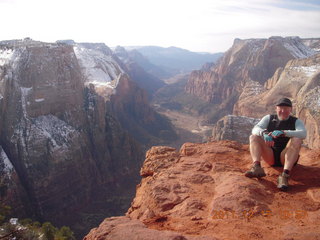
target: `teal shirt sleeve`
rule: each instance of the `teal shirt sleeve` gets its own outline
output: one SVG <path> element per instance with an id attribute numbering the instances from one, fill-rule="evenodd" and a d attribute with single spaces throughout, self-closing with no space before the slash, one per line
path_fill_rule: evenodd
<path id="1" fill-rule="evenodd" d="M 303 122 L 299 119 L 297 119 L 295 125 L 295 129 L 297 130 L 284 130 L 285 135 L 288 137 L 296 137 L 302 139 L 306 138 L 307 134 L 307 132 Z"/>
<path id="2" fill-rule="evenodd" d="M 260 136 L 264 135 L 261 133 L 266 130 L 268 126 L 270 118 L 270 115 L 267 115 L 265 116 L 256 124 L 252 130 L 252 134 L 255 135 Z"/>

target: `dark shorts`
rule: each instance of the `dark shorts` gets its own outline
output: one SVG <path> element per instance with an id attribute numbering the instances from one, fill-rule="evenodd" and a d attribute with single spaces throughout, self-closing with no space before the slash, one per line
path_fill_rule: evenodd
<path id="1" fill-rule="evenodd" d="M 281 162 L 281 151 L 282 153 L 283 149 L 278 149 L 272 148 L 275 162 L 274 163 L 272 166 L 275 167 L 281 167 L 284 165 Z M 297 165 L 298 161 L 300 157 L 300 155 L 299 155 L 297 160 L 294 165 L 294 166 Z"/>

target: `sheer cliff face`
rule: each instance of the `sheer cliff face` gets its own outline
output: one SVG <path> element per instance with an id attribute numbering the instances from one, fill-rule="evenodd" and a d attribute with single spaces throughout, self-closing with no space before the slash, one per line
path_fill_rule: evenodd
<path id="1" fill-rule="evenodd" d="M 82 76 L 75 56 L 72 47 L 68 46 L 59 47 L 55 45 L 14 46 L 8 44 L 0 49 L 4 52 L 11 52 L 11 56 L 5 59 L 6 63 L 1 66 L 1 116 L 0 120 L 1 142 L 2 148 L 12 165 L 27 196 L 24 200 L 26 214 L 30 216 L 42 216 L 51 215 L 57 209 L 65 208 L 72 205 L 77 206 L 80 198 L 88 199 L 91 182 L 87 178 L 96 171 L 93 167 L 89 167 L 92 158 L 86 143 L 86 139 L 84 130 L 85 120 L 85 115 L 82 109 L 83 89 Z M 67 191 L 72 197 L 67 199 L 63 196 Z M 81 165 L 87 165 L 88 169 L 83 169 Z M 69 171 L 77 168 L 79 172 Z M 11 199 L 13 206 L 15 201 Z"/>
<path id="2" fill-rule="evenodd" d="M 236 102 L 244 87 L 248 83 L 253 81 L 258 83 L 263 84 L 271 77 L 279 67 L 284 67 L 287 62 L 292 59 L 310 56 L 316 52 L 305 46 L 299 38 L 289 38 L 274 37 L 267 39 L 256 39 L 242 40 L 236 39 L 232 47 L 223 57 L 218 64 L 209 71 L 193 71 L 185 88 L 188 93 L 193 94 L 214 104 L 221 104 L 221 108 L 226 108 L 231 109 L 233 104 Z"/>
<path id="3" fill-rule="evenodd" d="M 125 186 L 125 193 L 134 191 L 140 165 L 143 157 L 141 144 L 132 138 L 139 123 L 157 124 L 158 116 L 149 107 L 144 93 L 128 78 L 112 56 L 111 50 L 102 44 L 49 44 L 36 42 L 30 41 L 12 41 L 0 43 L 0 145 L 1 199 L 7 201 L 20 216 L 36 217 L 56 222 L 67 224 L 68 214 L 76 209 L 90 208 L 89 202 L 99 198 L 104 199 Z M 144 132 L 144 136 L 151 138 L 163 130 L 170 130 L 170 125 L 163 125 L 155 133 L 141 125 L 137 132 Z M 123 124 L 142 119 L 138 123 L 130 128 Z M 129 101 L 134 108 L 130 109 L 124 108 Z M 131 110 L 130 114 L 125 112 Z"/>

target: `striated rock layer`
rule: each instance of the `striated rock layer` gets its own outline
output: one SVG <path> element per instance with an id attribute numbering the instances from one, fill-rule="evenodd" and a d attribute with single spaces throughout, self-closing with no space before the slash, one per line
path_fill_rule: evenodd
<path id="1" fill-rule="evenodd" d="M 267 176 L 260 180 L 247 178 L 242 174 L 252 165 L 247 145 L 229 141 L 222 141 L 202 144 L 187 143 L 182 146 L 179 152 L 172 148 L 166 147 L 153 147 L 147 152 L 146 159 L 140 173 L 143 178 L 137 189 L 136 195 L 125 217 L 116 217 L 105 219 L 100 226 L 90 231 L 84 240 L 97 239 L 126 239 L 132 232 L 137 239 L 148 239 L 146 234 L 150 234 L 150 239 L 263 239 L 300 239 L 317 240 L 320 234 L 318 223 L 320 219 L 320 209 L 319 200 L 320 185 L 318 181 L 320 165 L 317 160 L 320 156 L 319 150 L 302 149 L 299 163 L 292 172 L 290 182 L 290 188 L 288 192 L 280 192 L 276 186 L 276 179 L 282 169 L 264 166 Z"/>

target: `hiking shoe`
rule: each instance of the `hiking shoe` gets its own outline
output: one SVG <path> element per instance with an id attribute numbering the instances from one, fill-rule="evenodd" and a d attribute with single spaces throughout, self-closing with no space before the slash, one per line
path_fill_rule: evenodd
<path id="1" fill-rule="evenodd" d="M 288 189 L 288 183 L 289 175 L 285 173 L 281 173 L 283 174 L 279 175 L 278 180 L 278 184 L 277 186 L 280 190 L 285 191 Z"/>
<path id="2" fill-rule="evenodd" d="M 262 167 L 258 165 L 254 165 L 251 169 L 245 172 L 245 176 L 250 178 L 254 178 L 254 177 L 258 178 L 265 177 L 266 175 L 263 168 Z"/>

